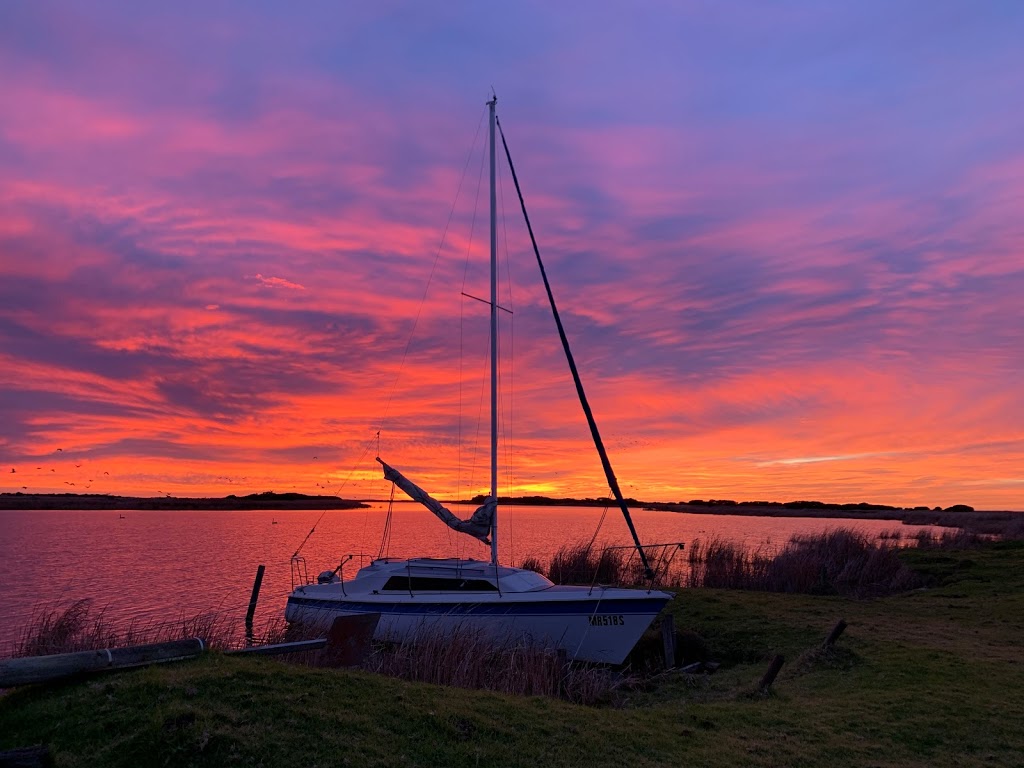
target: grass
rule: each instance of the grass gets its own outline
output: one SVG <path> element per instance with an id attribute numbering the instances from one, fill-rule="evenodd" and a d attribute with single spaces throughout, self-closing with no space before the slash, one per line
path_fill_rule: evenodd
<path id="1" fill-rule="evenodd" d="M 866 600 L 837 596 L 696 588 L 682 591 L 670 606 L 676 626 L 696 636 L 722 667 L 715 675 L 664 674 L 644 688 L 625 691 L 617 707 L 590 707 L 542 696 L 516 696 L 405 681 L 361 671 L 306 668 L 276 661 L 209 654 L 200 660 L 17 690 L 0 699 L 0 750 L 44 742 L 50 746 L 58 766 L 328 766 L 622 766 L 700 765 L 715 766 L 1018 766 L 1024 753 L 1024 671 L 1019 642 L 1024 633 L 1024 545 L 1007 541 L 967 550 L 903 550 L 899 557 L 930 586 L 909 592 Z M 754 688 L 776 652 L 788 660 L 767 697 Z M 821 650 L 821 641 L 840 617 L 850 625 L 833 650 Z"/>

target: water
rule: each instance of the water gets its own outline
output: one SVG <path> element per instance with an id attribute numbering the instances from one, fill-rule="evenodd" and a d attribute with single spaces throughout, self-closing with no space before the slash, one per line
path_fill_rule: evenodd
<path id="1" fill-rule="evenodd" d="M 322 514 L 322 518 L 302 550 L 311 576 L 336 566 L 347 553 L 357 557 L 344 568 L 346 577 L 379 551 L 387 504 L 374 504 L 370 509 L 315 511 L 24 511 L 0 510 L 0 654 L 7 649 L 36 611 L 88 597 L 114 622 L 137 620 L 144 624 L 189 617 L 213 611 L 226 615 L 241 631 L 257 565 L 267 565 L 256 615 L 256 626 L 282 613 L 291 586 L 290 557 Z M 634 510 L 634 519 L 643 543 L 689 542 L 717 537 L 752 548 L 781 546 L 793 535 L 846 527 L 874 536 L 897 529 L 906 537 L 921 529 L 894 521 L 683 514 Z M 521 507 L 503 511 L 499 523 L 502 563 L 532 555 L 546 561 L 562 544 L 590 541 L 604 510 L 590 507 Z M 417 504 L 395 504 L 389 555 L 397 557 L 414 556 L 490 558 L 488 549 L 471 538 L 451 531 Z M 598 540 L 603 545 L 630 543 L 628 531 L 618 509 L 610 508 Z M 473 510 L 454 510 L 463 518 Z"/>

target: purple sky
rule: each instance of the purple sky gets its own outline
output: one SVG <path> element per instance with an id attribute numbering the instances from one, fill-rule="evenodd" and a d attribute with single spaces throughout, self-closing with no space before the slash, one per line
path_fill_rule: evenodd
<path id="1" fill-rule="evenodd" d="M 6 490 L 200 494 L 284 490 L 381 496 L 388 492 L 371 458 L 382 422 L 381 454 L 442 495 L 478 491 L 485 478 L 477 431 L 482 315 L 460 292 L 484 295 L 485 190 L 473 225 L 481 158 L 476 130 L 492 85 L 572 343 L 625 492 L 644 499 L 814 499 L 1024 509 L 1024 310 L 1024 6 L 1016 2 L 826 3 L 268 3 L 74 4 L 17 2 L 0 5 L 0 445 Z M 510 493 L 597 496 L 607 491 L 558 352 L 506 172 L 501 187 L 515 317 L 515 363 L 503 382 L 503 422 L 516 465 L 504 481 Z M 465 167 L 451 227 L 424 295 Z"/>

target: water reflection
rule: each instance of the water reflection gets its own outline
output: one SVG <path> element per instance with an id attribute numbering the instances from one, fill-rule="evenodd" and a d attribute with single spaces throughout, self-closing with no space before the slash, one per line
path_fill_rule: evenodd
<path id="1" fill-rule="evenodd" d="M 214 610 L 236 619 L 241 634 L 257 565 L 267 565 L 255 618 L 257 626 L 282 613 L 286 596 L 291 591 L 290 558 L 322 514 L 320 510 L 196 511 L 0 511 L 0 647 L 11 643 L 36 609 L 89 597 L 114 621 L 154 622 L 184 618 Z M 699 515 L 637 510 L 632 513 L 643 542 L 689 541 L 717 537 L 752 548 L 781 547 L 792 535 L 849 527 L 873 536 L 898 528 L 907 538 L 923 527 L 901 525 L 896 521 Z M 500 511 L 501 561 L 517 563 L 529 555 L 546 561 L 564 544 L 591 540 L 604 509 L 585 507 L 519 507 Z M 379 553 L 387 506 L 377 503 L 369 509 L 327 511 L 301 551 L 311 575 L 336 567 L 345 555 L 355 555 L 343 571 L 348 576 Z M 489 549 L 470 537 L 453 532 L 416 504 L 394 504 L 392 532 L 385 555 L 489 558 Z M 610 508 L 597 540 L 600 545 L 629 544 L 629 533 L 617 510 Z"/>

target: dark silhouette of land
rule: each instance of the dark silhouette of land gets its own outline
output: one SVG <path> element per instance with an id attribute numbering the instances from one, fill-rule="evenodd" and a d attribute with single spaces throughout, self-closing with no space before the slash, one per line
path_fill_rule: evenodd
<path id="1" fill-rule="evenodd" d="M 911 525 L 931 525 L 961 528 L 984 534 L 1001 534 L 1010 525 L 1020 526 L 1024 520 L 1024 513 L 1011 511 L 977 511 L 969 505 L 958 504 L 943 508 L 922 506 L 906 508 L 864 502 L 852 503 L 833 503 L 805 500 L 786 502 L 715 500 L 694 500 L 682 502 L 645 502 L 626 497 L 625 501 L 629 508 L 689 514 L 752 516 L 892 520 Z M 571 499 L 530 496 L 526 497 L 499 497 L 499 503 L 523 506 L 616 506 L 615 500 L 607 497 L 582 499 Z M 477 496 L 465 503 L 482 505 L 484 496 Z"/>
<path id="2" fill-rule="evenodd" d="M 694 500 L 683 502 L 646 502 L 627 497 L 626 502 L 630 508 L 674 513 L 774 517 L 799 517 L 891 520 L 913 525 L 933 525 L 963 528 L 982 533 L 1000 533 L 1010 524 L 1022 525 L 1024 513 L 1009 511 L 977 511 L 967 505 L 904 508 L 867 502 L 838 504 L 814 501 L 770 502 L 766 501 Z M 56 493 L 50 494 L 0 493 L 0 509 L 37 510 L 270 510 L 346 509 L 365 508 L 368 500 L 349 500 L 331 496 L 268 492 L 239 496 L 195 498 L 166 496 L 156 497 L 136 497 L 99 494 Z M 616 506 L 616 501 L 606 497 L 577 499 L 540 496 L 500 497 L 499 504 L 519 506 Z M 478 496 L 467 501 L 446 503 L 482 504 L 484 497 Z M 402 502 L 415 503 L 403 498 Z"/>
<path id="3" fill-rule="evenodd" d="M 360 501 L 342 499 L 334 496 L 313 496 L 297 493 L 280 493 L 268 492 L 238 496 L 196 498 L 167 496 L 157 497 L 135 497 L 104 494 L 35 494 L 18 492 L 0 494 L 0 509 L 41 510 L 65 509 L 70 510 L 247 510 L 270 509 L 278 510 L 331 509 L 350 509 L 368 506 Z"/>

